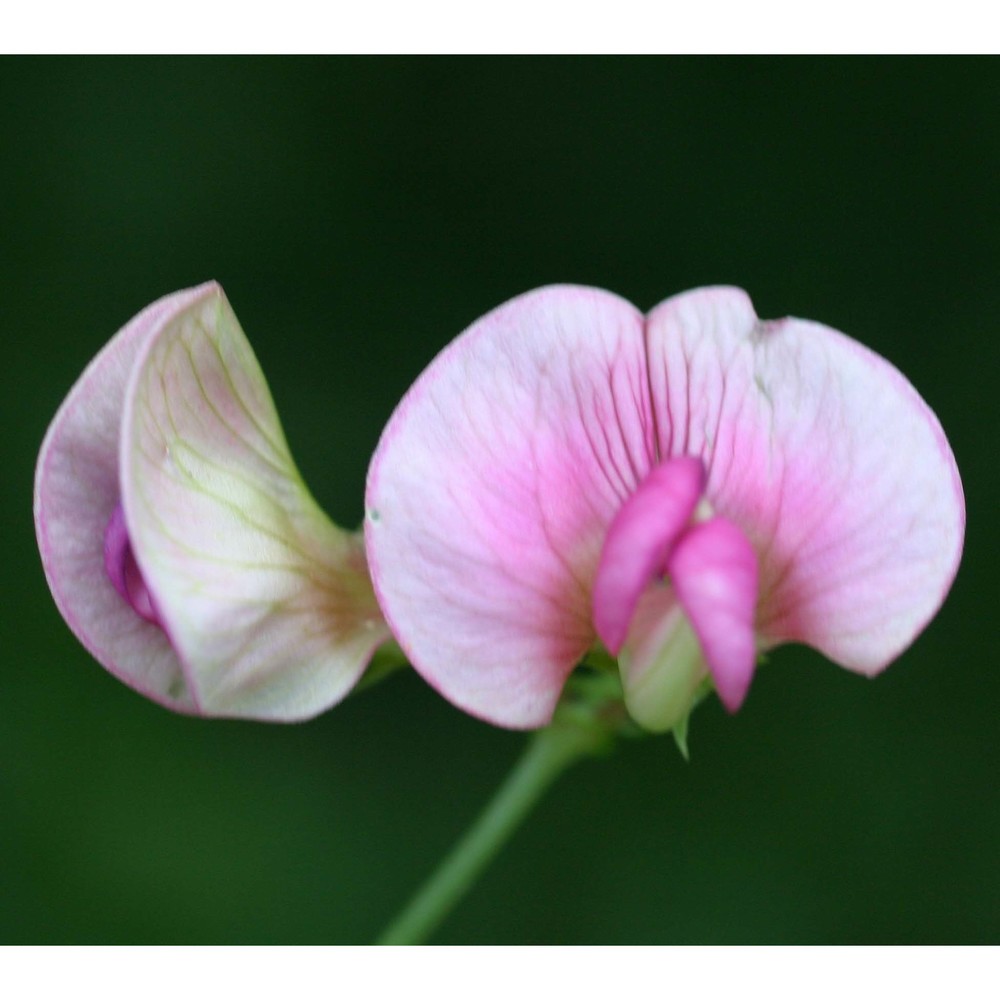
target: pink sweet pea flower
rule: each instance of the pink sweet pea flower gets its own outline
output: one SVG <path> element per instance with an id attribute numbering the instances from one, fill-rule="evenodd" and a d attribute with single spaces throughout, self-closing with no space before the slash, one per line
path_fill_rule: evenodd
<path id="1" fill-rule="evenodd" d="M 452 703 L 492 723 L 515 728 L 538 727 L 549 721 L 568 675 L 598 638 L 619 661 L 626 703 L 635 720 L 657 732 L 682 724 L 698 689 L 709 676 L 726 707 L 735 712 L 746 695 L 758 654 L 784 642 L 805 642 L 849 670 L 874 676 L 907 647 L 940 607 L 957 570 L 964 534 L 964 500 L 954 458 L 936 417 L 905 378 L 885 360 L 834 329 L 799 319 L 760 321 L 744 291 L 731 288 L 700 289 L 666 300 L 647 316 L 605 290 L 553 286 L 520 296 L 479 320 L 439 355 L 405 396 L 383 434 L 369 470 L 365 539 L 375 588 L 387 620 L 414 667 Z"/>
<path id="2" fill-rule="evenodd" d="M 148 697 L 180 713 L 290 721 L 313 717 L 346 695 L 387 633 L 370 586 L 361 539 L 331 524 L 308 493 L 291 458 L 263 374 L 220 286 L 211 283 L 162 298 L 139 314 L 110 341 L 84 372 L 54 419 L 39 454 L 35 490 L 36 530 L 47 580 L 61 613 L 82 643 L 112 674 Z"/>

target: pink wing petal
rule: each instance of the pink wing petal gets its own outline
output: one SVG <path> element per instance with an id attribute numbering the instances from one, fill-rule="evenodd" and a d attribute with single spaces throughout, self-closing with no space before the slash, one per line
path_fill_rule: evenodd
<path id="1" fill-rule="evenodd" d="M 157 612 L 182 660 L 191 692 L 203 714 L 290 721 L 311 717 L 343 698 L 361 674 L 375 647 L 388 637 L 368 579 L 361 539 L 332 526 L 311 498 L 292 461 L 263 374 L 219 286 L 207 286 L 159 327 L 137 360 L 126 397 L 120 455 L 124 512 L 133 550 Z"/>
<path id="2" fill-rule="evenodd" d="M 668 560 L 667 569 L 679 603 L 697 635 L 702 652 L 722 703 L 732 712 L 737 711 L 746 696 L 756 661 L 754 626 L 758 581 L 757 561 L 751 545 L 737 527 L 723 518 L 717 517 L 691 527 L 679 540 Z"/>
<path id="3" fill-rule="evenodd" d="M 618 511 L 607 533 L 595 581 L 593 594 L 594 622 L 598 635 L 611 653 L 617 656 L 625 640 L 640 597 L 653 578 L 664 573 L 668 557 L 676 540 L 690 519 L 703 490 L 704 469 L 699 459 L 682 458 L 669 461 L 653 470 Z"/>
<path id="4" fill-rule="evenodd" d="M 438 356 L 398 406 L 373 457 L 368 480 L 366 538 L 376 592 L 395 635 L 419 672 L 455 705 L 496 724 L 518 728 L 539 726 L 549 720 L 567 675 L 593 640 L 591 588 L 604 535 L 616 511 L 651 469 L 653 448 L 641 316 L 630 304 L 604 291 L 575 287 L 551 287 L 523 295 L 482 318 Z"/>
<path id="5" fill-rule="evenodd" d="M 665 301 L 650 314 L 647 325 L 651 383 L 661 457 L 692 455 L 702 458 L 708 470 L 707 494 L 716 511 L 732 520 L 749 538 L 760 560 L 759 637 L 766 644 L 797 640 L 814 646 L 845 667 L 870 675 L 879 671 L 912 641 L 942 603 L 956 572 L 964 533 L 964 500 L 955 461 L 936 417 L 905 378 L 887 361 L 835 330 L 797 318 L 765 323 L 757 319 L 747 294 L 735 288 L 700 289 Z"/>
<path id="6" fill-rule="evenodd" d="M 139 617 L 116 590 L 105 570 L 104 535 L 120 498 L 118 459 L 122 411 L 128 376 L 144 345 L 170 316 L 204 293 L 202 287 L 169 295 L 143 310 L 108 343 L 86 369 L 55 416 L 42 445 L 36 473 L 34 507 L 36 531 L 46 577 L 59 610 L 79 640 L 104 667 L 134 689 L 178 712 L 197 711 L 186 687 L 179 661 L 162 630 Z"/>

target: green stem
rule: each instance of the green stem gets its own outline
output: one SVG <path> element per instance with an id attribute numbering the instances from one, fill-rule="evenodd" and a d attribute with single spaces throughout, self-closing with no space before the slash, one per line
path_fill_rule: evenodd
<path id="1" fill-rule="evenodd" d="M 569 765 L 585 756 L 598 752 L 607 745 L 608 732 L 592 724 L 583 724 L 572 717 L 558 716 L 552 724 L 534 735 L 525 752 L 473 826 L 378 940 L 378 945 L 418 944 L 426 940 L 467 891 L 546 790 Z"/>

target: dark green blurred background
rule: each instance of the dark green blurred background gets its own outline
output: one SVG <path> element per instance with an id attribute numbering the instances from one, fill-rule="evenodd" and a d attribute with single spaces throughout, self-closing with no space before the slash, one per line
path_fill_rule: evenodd
<path id="1" fill-rule="evenodd" d="M 3 682 L 0 721 L 0 940 L 8 942 L 362 942 L 372 938 L 478 811 L 525 741 L 467 718 L 411 677 L 389 681 L 306 725 L 285 727 L 176 718 L 116 683 L 79 647 L 48 598 L 30 524 L 33 462 L 48 421 L 88 360 L 131 315 L 161 294 L 214 277 L 223 283 L 268 375 L 294 453 L 317 498 L 341 524 L 360 522 L 366 462 L 396 401 L 434 353 L 475 318 L 512 295 L 550 281 L 606 286 L 646 309 L 667 295 L 706 282 L 746 286 L 762 316 L 799 315 L 840 327 L 896 362 L 940 415 L 963 471 L 970 520 L 964 565 L 943 612 L 903 659 L 874 683 L 846 674 L 807 650 L 782 649 L 758 676 L 745 709 L 732 719 L 711 703 L 693 718 L 689 766 L 666 737 L 625 745 L 610 759 L 583 764 L 561 781 L 436 939 L 454 942 L 995 942 L 1000 940 L 999 675 L 994 644 L 997 610 L 997 329 L 1000 247 L 1000 61 L 886 60 L 96 60 L 0 62 L 0 320 L 4 349 Z"/>

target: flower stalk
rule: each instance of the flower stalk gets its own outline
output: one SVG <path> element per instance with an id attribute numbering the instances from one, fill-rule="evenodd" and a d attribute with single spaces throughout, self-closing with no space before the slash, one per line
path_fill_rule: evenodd
<path id="1" fill-rule="evenodd" d="M 525 751 L 480 816 L 375 943 L 382 945 L 407 945 L 424 943 L 429 938 L 468 891 L 557 778 L 576 762 L 590 756 L 600 756 L 611 748 L 620 715 L 610 702 L 595 710 L 593 706 L 570 701 L 561 707 L 551 725 L 534 733 Z"/>

